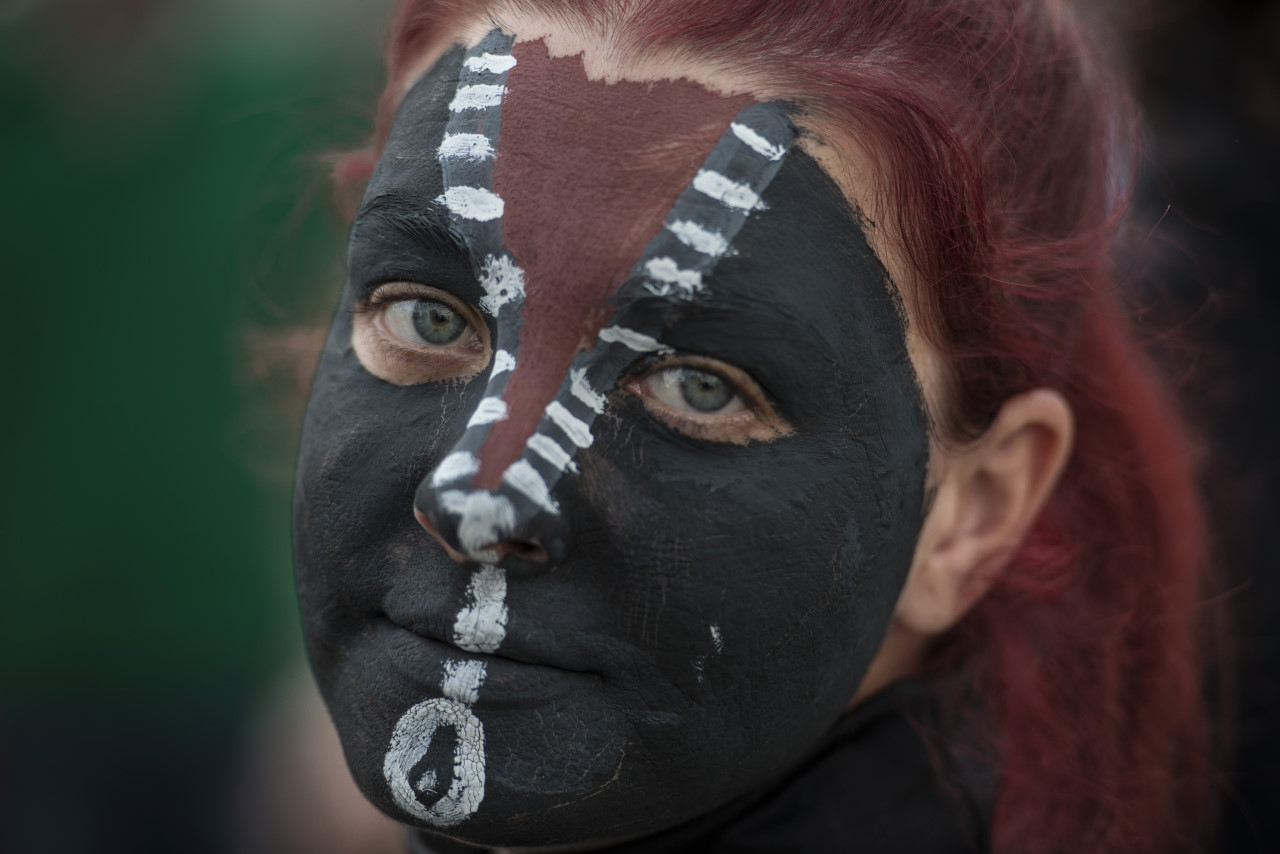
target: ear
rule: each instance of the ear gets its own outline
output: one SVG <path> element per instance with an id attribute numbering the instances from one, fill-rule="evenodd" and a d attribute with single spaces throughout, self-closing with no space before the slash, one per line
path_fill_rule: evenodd
<path id="1" fill-rule="evenodd" d="M 935 457 L 935 500 L 921 530 L 909 575 L 896 607 L 893 631 L 903 631 L 920 639 L 931 638 L 951 629 L 987 591 L 1039 514 L 1064 469 L 1073 445 L 1074 421 L 1069 404 L 1060 393 L 1040 388 L 1007 400 L 989 428 L 977 441 L 956 451 L 943 451 Z"/>

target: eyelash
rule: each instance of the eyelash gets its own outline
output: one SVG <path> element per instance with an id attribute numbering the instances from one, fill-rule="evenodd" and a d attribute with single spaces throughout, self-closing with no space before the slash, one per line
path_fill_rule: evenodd
<path id="1" fill-rule="evenodd" d="M 395 385 L 406 386 L 432 382 L 466 381 L 484 369 L 491 358 L 488 329 L 476 309 L 445 291 L 419 283 L 393 281 L 370 288 L 348 309 L 354 317 L 352 342 L 361 363 L 373 375 Z M 436 301 L 449 307 L 466 321 L 471 337 L 467 344 L 457 346 L 447 345 L 425 348 L 404 340 L 387 327 L 386 311 L 395 304 L 416 300 Z"/>
<path id="2" fill-rule="evenodd" d="M 620 386 L 639 398 L 652 415 L 673 429 L 692 438 L 711 442 L 746 444 L 752 441 L 769 441 L 791 433 L 792 427 L 781 418 L 755 382 L 743 371 L 718 361 L 699 356 L 665 357 L 639 366 Z M 741 400 L 744 409 L 727 415 L 710 414 L 702 415 L 676 410 L 643 389 L 644 383 L 666 371 L 680 369 L 695 370 L 715 375 L 727 383 L 734 391 L 733 400 Z"/>

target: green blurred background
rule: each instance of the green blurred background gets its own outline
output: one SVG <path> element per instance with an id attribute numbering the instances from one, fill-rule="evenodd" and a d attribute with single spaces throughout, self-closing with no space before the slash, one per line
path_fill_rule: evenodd
<path id="1" fill-rule="evenodd" d="M 381 79 L 380 51 L 388 5 L 378 0 L 0 0 L 0 271 L 9 301 L 2 356 L 5 477 L 0 585 L 0 851 L 226 851 L 231 800 L 250 717 L 275 676 L 302 657 L 290 566 L 289 503 L 300 372 L 274 348 L 300 326 L 323 324 L 342 276 L 343 228 L 328 199 L 326 155 L 362 144 Z"/>

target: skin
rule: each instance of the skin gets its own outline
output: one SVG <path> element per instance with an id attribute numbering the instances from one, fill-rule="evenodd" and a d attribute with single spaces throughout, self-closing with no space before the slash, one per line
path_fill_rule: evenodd
<path id="1" fill-rule="evenodd" d="M 865 228 L 851 200 L 874 212 L 874 173 L 860 160 L 809 142 L 789 153 L 734 246 L 709 275 L 707 298 L 661 309 L 656 323 L 672 355 L 639 357 L 620 374 L 587 447 L 552 489 L 560 513 L 523 512 L 519 533 L 491 543 L 462 542 L 431 475 L 462 438 L 483 397 L 494 353 L 509 341 L 550 340 L 578 359 L 617 301 L 617 284 L 569 301 L 588 308 L 569 321 L 554 312 L 522 312 L 515 328 L 481 311 L 474 247 L 455 239 L 437 201 L 446 184 L 435 159 L 456 89 L 460 56 L 447 54 L 406 96 L 401 117 L 353 230 L 350 282 L 317 376 L 300 459 L 296 512 L 299 581 L 313 665 L 357 781 L 370 801 L 404 821 L 488 846 L 590 844 L 656 833 L 768 784 L 805 756 L 850 703 L 916 668 L 931 641 L 971 607 L 1033 519 L 1070 451 L 1070 413 L 1059 396 L 1041 389 L 1011 400 L 979 443 L 951 450 L 930 442 L 920 387 L 936 395 L 938 364 L 909 329 L 884 264 L 900 266 L 889 239 Z M 445 703 L 483 729 L 484 798 L 463 820 L 445 827 L 407 812 L 387 788 L 388 743 L 420 704 Z M 587 81 L 657 80 L 653 65 L 610 65 L 608 45 L 539 20 L 509 16 L 503 26 Z M 503 574 L 504 637 L 493 651 L 450 647 L 449 625 L 477 601 L 482 566 Z M 413 300 L 443 303 L 471 330 L 444 349 L 406 341 L 405 305 Z M 681 370 L 729 381 L 736 403 L 711 413 L 692 410 L 676 382 Z M 682 66 L 666 70 L 711 98 L 739 99 L 713 72 Z M 594 240 L 607 269 L 630 266 L 636 247 L 606 228 Z M 449 694 L 448 672 L 459 662 L 486 668 L 487 681 L 461 700 Z M 455 737 L 441 730 L 421 764 L 448 785 Z M 555 246 L 553 209 L 514 239 Z M 539 79 L 511 77 L 511 99 L 539 97 Z M 676 159 L 695 169 L 711 149 L 704 141 Z M 653 197 L 637 215 L 664 217 L 670 202 Z M 929 518 L 922 519 L 927 470 L 936 493 Z M 554 307 L 557 281 L 529 283 Z M 563 127 L 583 119 L 573 103 L 540 107 L 566 110 Z M 498 450 L 506 461 L 528 431 Z M 546 396 L 525 391 L 537 411 Z"/>

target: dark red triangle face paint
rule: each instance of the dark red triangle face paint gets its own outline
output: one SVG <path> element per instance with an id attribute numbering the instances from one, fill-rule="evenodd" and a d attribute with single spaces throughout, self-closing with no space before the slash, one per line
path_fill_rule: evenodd
<path id="1" fill-rule="evenodd" d="M 508 418 L 494 425 L 481 453 L 475 488 L 495 489 L 509 465 L 518 459 L 578 352 L 590 348 L 613 311 L 609 299 L 623 282 L 706 157 L 749 98 L 720 96 L 689 80 L 609 83 L 588 79 L 580 56 L 551 58 L 543 41 L 517 42 L 501 108 L 501 134 L 493 171 L 494 191 L 504 200 L 503 242 L 525 273 L 526 288 L 516 369 L 505 390 Z"/>

